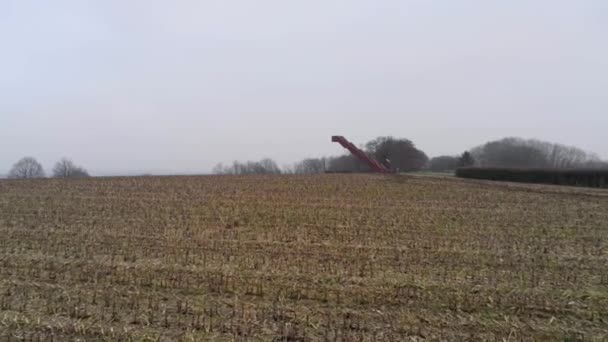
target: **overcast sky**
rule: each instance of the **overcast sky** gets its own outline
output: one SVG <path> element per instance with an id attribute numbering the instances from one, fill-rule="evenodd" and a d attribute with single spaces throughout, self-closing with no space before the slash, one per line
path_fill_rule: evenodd
<path id="1" fill-rule="evenodd" d="M 454 154 L 487 141 L 508 136 L 532 137 L 582 147 L 608 159 L 608 1 L 513 0 L 505 1 L 315 0 L 297 1 L 275 0 L 160 1 L 148 0 L 50 1 L 0 0 L 0 174 L 5 174 L 16 160 L 26 155 L 36 157 L 48 170 L 59 157 L 67 156 L 96 174 L 147 172 L 177 173 L 208 172 L 216 163 L 273 157 L 281 166 L 305 157 L 341 154 L 343 150 L 329 141 L 332 134 L 341 134 L 359 144 L 382 134 L 409 138 L 430 156 Z"/>

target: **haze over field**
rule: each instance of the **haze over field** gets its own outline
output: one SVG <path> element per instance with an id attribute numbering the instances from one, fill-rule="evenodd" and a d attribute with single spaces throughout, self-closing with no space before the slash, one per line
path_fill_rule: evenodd
<path id="1" fill-rule="evenodd" d="M 281 165 L 309 157 L 343 153 L 342 148 L 329 142 L 330 135 L 341 134 L 360 144 L 383 134 L 409 138 L 430 156 L 459 153 L 484 142 L 506 136 L 522 136 L 574 145 L 608 158 L 608 142 L 605 138 L 608 121 L 608 43 L 608 3 L 604 1 L 415 1 L 232 1 L 37 1 L 11 0 L 0 2 L 0 146 L 0 173 L 5 173 L 18 158 L 31 155 L 48 167 L 65 155 L 86 166 L 94 174 L 153 172 L 162 173 L 209 172 L 216 163 L 272 157 Z"/>

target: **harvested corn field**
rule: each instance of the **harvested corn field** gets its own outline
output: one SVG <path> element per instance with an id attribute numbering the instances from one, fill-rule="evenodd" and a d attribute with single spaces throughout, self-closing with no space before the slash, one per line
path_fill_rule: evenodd
<path id="1" fill-rule="evenodd" d="M 0 181 L 0 341 L 123 340 L 193 340 L 360 341 L 433 340 L 608 339 L 608 191 L 559 187 L 506 184 L 436 177 L 359 175 L 318 175 L 314 176 L 228 176 L 97 178 L 78 180 L 56 180 Z"/>

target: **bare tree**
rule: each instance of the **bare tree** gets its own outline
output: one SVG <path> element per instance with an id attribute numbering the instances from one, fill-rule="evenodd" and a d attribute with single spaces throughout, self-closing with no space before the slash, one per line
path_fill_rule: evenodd
<path id="1" fill-rule="evenodd" d="M 602 161 L 595 155 L 584 151 L 578 148 L 531 139 L 527 140 L 519 138 L 505 138 L 500 140 L 489 142 L 483 145 L 474 148 L 471 152 L 480 166 L 501 167 L 544 168 L 582 168 L 598 164 Z"/>
<path id="2" fill-rule="evenodd" d="M 35 158 L 29 157 L 25 157 L 15 163 L 9 173 L 8 177 L 15 179 L 22 179 L 43 178 L 45 177 L 45 173 L 41 164 L 37 162 Z"/>
<path id="3" fill-rule="evenodd" d="M 76 165 L 70 160 L 66 158 L 63 158 L 54 165 L 53 172 L 53 177 L 60 178 L 84 178 L 89 177 L 88 172 L 83 168 Z"/>
<path id="4" fill-rule="evenodd" d="M 299 162 L 294 165 L 294 173 L 299 174 L 315 174 L 324 173 L 326 169 L 326 158 L 308 158 Z"/>
<path id="5" fill-rule="evenodd" d="M 212 172 L 215 174 L 232 174 L 236 175 L 257 174 L 282 174 L 281 170 L 276 163 L 276 162 L 269 158 L 265 158 L 260 161 L 256 162 L 251 161 L 243 162 L 234 161 L 232 166 L 225 166 L 220 163 L 214 167 Z"/>
<path id="6" fill-rule="evenodd" d="M 224 167 L 223 163 L 218 163 L 212 170 L 212 174 L 216 174 L 218 175 L 223 174 L 227 174 L 227 171 L 228 167 Z"/>
<path id="7" fill-rule="evenodd" d="M 328 158 L 327 163 L 327 171 L 332 172 L 369 172 L 369 166 L 353 155 L 351 154 L 344 154 L 340 156 L 332 157 Z"/>
<path id="8" fill-rule="evenodd" d="M 262 159 L 259 163 L 262 168 L 264 174 L 280 174 L 282 173 L 280 168 L 275 161 L 269 158 Z"/>

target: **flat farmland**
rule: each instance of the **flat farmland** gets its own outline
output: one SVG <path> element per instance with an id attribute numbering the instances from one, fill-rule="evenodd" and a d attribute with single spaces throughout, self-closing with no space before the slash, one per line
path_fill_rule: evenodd
<path id="1" fill-rule="evenodd" d="M 537 340 L 608 340 L 608 191 L 548 186 L 520 185 L 426 176 L 329 175 L 307 176 L 207 176 L 96 178 L 69 181 L 49 179 L 24 181 L 0 180 L 0 341 L 127 340 L 158 341 L 183 340 L 270 341 Z"/>

